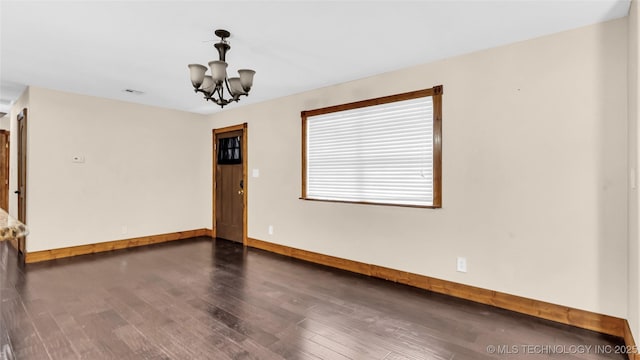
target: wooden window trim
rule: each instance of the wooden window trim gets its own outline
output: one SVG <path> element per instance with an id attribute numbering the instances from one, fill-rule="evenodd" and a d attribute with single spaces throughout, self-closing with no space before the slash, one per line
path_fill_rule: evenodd
<path id="1" fill-rule="evenodd" d="M 299 199 L 304 200 L 326 202 L 358 204 L 392 206 L 423 208 L 429 208 L 433 209 L 442 207 L 442 102 L 443 86 L 439 85 L 431 88 L 371 99 L 304 111 L 301 112 L 302 126 L 302 175 L 301 196 Z M 389 103 L 419 98 L 431 96 L 433 101 L 433 110 L 434 114 L 433 125 L 433 204 L 429 206 L 417 205 L 395 204 L 371 202 L 361 202 L 341 200 L 335 200 L 313 199 L 307 197 L 307 155 L 306 151 L 307 127 L 307 118 L 313 116 Z"/>

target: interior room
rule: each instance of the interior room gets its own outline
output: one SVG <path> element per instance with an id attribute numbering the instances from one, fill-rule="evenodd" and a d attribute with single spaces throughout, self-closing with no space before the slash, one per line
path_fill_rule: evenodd
<path id="1" fill-rule="evenodd" d="M 28 228 L 28 234 L 0 242 L 0 359 L 108 358 L 155 359 L 213 358 L 298 359 L 480 359 L 563 356 L 574 359 L 639 359 L 640 303 L 638 156 L 639 9 L 637 0 L 465 1 L 206 1 L 0 1 L 0 141 L 3 183 L 0 207 Z M 432 197 L 424 204 L 314 197 L 311 123 L 316 115 L 395 102 L 420 95 L 433 100 Z M 234 146 L 240 156 L 231 161 L 221 156 L 220 145 Z"/>

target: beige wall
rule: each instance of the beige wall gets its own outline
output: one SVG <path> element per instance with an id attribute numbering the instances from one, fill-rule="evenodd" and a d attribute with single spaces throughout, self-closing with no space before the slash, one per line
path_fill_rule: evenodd
<path id="1" fill-rule="evenodd" d="M 627 34 L 626 19 L 622 19 L 398 71 L 262 103 L 227 110 L 210 116 L 212 127 L 249 122 L 249 169 L 259 169 L 260 177 L 249 179 L 249 236 L 276 243 L 579 308 L 626 318 L 627 314 L 627 100 L 626 63 Z M 443 84 L 443 206 L 440 210 L 299 201 L 301 176 L 301 127 L 300 111 L 425 88 Z M 468 257 L 468 274 L 455 271 L 456 256 Z M 268 235 L 268 225 L 274 225 L 274 235 Z"/>
<path id="2" fill-rule="evenodd" d="M 0 118 L 0 129 L 5 130 L 10 130 L 10 114 L 8 114 Z"/>
<path id="3" fill-rule="evenodd" d="M 30 232 L 27 243 L 27 251 L 34 251 L 201 228 L 210 227 L 210 174 L 210 128 L 206 118 L 200 115 L 32 87 L 29 91 L 28 146 L 27 222 Z M 72 156 L 84 156 L 85 163 L 72 163 Z"/>
<path id="4" fill-rule="evenodd" d="M 638 6 L 638 2 L 634 0 L 631 5 L 630 13 L 628 19 L 628 94 L 629 144 L 629 162 L 630 178 L 635 179 L 636 185 L 630 187 L 629 194 L 629 275 L 628 279 L 629 303 L 629 314 L 628 319 L 636 341 L 640 340 L 640 243 L 639 223 L 640 217 L 638 210 L 639 197 L 637 181 L 638 177 L 638 156 L 640 150 L 638 146 L 639 131 L 638 127 L 639 111 L 638 105 L 639 101 L 638 85 L 640 81 L 638 71 L 640 60 L 638 42 L 640 38 L 640 29 L 638 21 L 640 16 L 640 10 Z"/>

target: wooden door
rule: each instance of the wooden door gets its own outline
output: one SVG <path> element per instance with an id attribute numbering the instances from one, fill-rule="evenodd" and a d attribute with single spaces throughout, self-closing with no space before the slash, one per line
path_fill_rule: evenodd
<path id="1" fill-rule="evenodd" d="M 5 130 L 0 130 L 0 207 L 8 212 L 9 196 L 9 135 L 9 131 Z"/>
<path id="2" fill-rule="evenodd" d="M 25 224 L 26 224 L 26 201 L 27 193 L 26 189 L 27 169 L 27 110 L 26 108 L 17 116 L 18 138 L 18 189 L 16 192 L 18 195 L 18 220 Z M 25 237 L 18 238 L 18 249 L 19 253 L 25 254 Z"/>
<path id="3" fill-rule="evenodd" d="M 247 161 L 246 150 L 246 125 L 241 125 L 223 129 L 214 130 L 214 154 L 214 222 L 213 227 L 215 236 L 221 238 L 242 243 L 246 242 L 246 165 Z"/>

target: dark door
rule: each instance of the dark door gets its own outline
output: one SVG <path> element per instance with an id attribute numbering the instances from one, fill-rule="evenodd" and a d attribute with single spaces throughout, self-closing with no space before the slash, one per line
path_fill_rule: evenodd
<path id="1" fill-rule="evenodd" d="M 246 156 L 243 152 L 244 144 L 243 129 L 225 132 L 214 132 L 215 180 L 215 222 L 214 226 L 217 237 L 242 243 L 244 238 L 244 225 L 245 189 L 243 164 L 246 160 Z"/>
<path id="2" fill-rule="evenodd" d="M 26 197 L 27 195 L 26 190 L 27 168 L 27 110 L 26 108 L 17 116 L 18 138 L 18 189 L 16 192 L 18 195 L 18 220 L 25 224 L 26 224 Z M 23 254 L 25 254 L 25 237 L 18 238 L 18 251 Z"/>
<path id="3" fill-rule="evenodd" d="M 8 212 L 9 196 L 9 131 L 4 130 L 0 130 L 0 207 Z"/>

